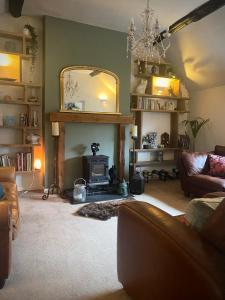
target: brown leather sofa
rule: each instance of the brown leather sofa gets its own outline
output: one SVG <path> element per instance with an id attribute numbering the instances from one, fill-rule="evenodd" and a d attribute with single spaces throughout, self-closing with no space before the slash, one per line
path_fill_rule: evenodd
<path id="1" fill-rule="evenodd" d="M 179 161 L 179 167 L 181 183 L 181 186 L 186 196 L 192 196 L 201 197 L 207 193 L 216 192 L 225 192 L 225 179 L 208 175 L 209 167 L 207 159 L 208 153 L 204 152 L 192 152 L 194 153 L 184 151 L 181 154 Z M 217 145 L 213 153 L 221 156 L 225 156 L 225 147 Z"/>
<path id="2" fill-rule="evenodd" d="M 19 211 L 18 200 L 17 189 L 15 181 L 15 169 L 12 167 L 0 167 L 0 182 L 3 186 L 5 195 L 3 199 L 0 200 L 0 288 L 3 288 L 5 281 L 8 277 L 10 272 L 11 260 L 11 249 L 12 239 L 15 239 L 18 230 L 19 224 Z"/>
<path id="3" fill-rule="evenodd" d="M 124 204 L 119 208 L 118 225 L 117 258 L 118 278 L 130 297 L 134 300 L 173 300 L 177 299 L 188 300 L 225 300 L 225 255 L 204 239 L 196 232 L 179 221 L 175 218 L 155 207 L 147 203 L 136 201 Z"/>

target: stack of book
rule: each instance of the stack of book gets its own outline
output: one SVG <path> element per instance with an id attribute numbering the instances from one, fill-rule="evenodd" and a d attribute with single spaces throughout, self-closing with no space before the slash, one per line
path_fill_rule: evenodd
<path id="1" fill-rule="evenodd" d="M 16 170 L 19 171 L 32 171 L 32 154 L 30 152 L 22 153 L 24 152 L 20 152 L 16 154 Z"/>
<path id="2" fill-rule="evenodd" d="M 21 171 L 19 172 L 28 171 L 32 171 L 32 153 L 28 152 L 24 153 L 25 152 L 18 152 L 20 153 L 16 153 L 16 157 L 10 157 L 7 155 L 1 155 L 0 158 L 0 167 L 7 167 L 14 166 L 16 169 L 16 171 Z"/>
<path id="3" fill-rule="evenodd" d="M 0 167 L 6 167 L 13 166 L 13 159 L 7 155 L 1 155 L 0 158 Z"/>

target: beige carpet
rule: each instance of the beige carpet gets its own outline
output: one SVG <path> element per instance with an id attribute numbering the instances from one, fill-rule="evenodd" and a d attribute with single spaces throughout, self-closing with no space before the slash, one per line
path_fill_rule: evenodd
<path id="1" fill-rule="evenodd" d="M 117 218 L 113 218 L 107 221 L 102 221 L 74 216 L 74 212 L 81 206 L 65 203 L 53 196 L 47 201 L 43 201 L 40 194 L 29 193 L 20 198 L 21 214 L 21 227 L 18 238 L 13 243 L 13 258 L 12 271 L 4 289 L 0 291 L 0 300 L 7 300 L 112 300 L 128 300 L 129 298 L 123 290 L 117 279 L 116 266 L 116 236 Z M 182 195 L 177 182 L 173 181 L 157 182 L 150 184 L 146 188 L 147 193 L 137 197 L 161 207 L 173 214 L 179 214 L 186 206 L 188 202 Z"/>

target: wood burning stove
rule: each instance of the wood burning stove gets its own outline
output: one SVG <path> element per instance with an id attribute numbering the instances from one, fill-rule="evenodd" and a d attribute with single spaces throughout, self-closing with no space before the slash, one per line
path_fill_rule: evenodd
<path id="1" fill-rule="evenodd" d="M 83 156 L 83 174 L 88 186 L 90 187 L 98 185 L 108 185 L 109 183 L 108 170 L 108 165 L 109 157 L 104 155 L 95 155 L 91 156 Z"/>

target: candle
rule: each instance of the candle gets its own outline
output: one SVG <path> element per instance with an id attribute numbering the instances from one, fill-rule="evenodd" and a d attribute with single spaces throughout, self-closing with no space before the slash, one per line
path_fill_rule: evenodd
<path id="1" fill-rule="evenodd" d="M 59 123 L 57 122 L 52 122 L 52 136 L 59 136 Z"/>
<path id="2" fill-rule="evenodd" d="M 138 126 L 136 125 L 135 124 L 132 128 L 132 129 L 131 133 L 132 137 L 137 137 L 138 133 Z"/>

